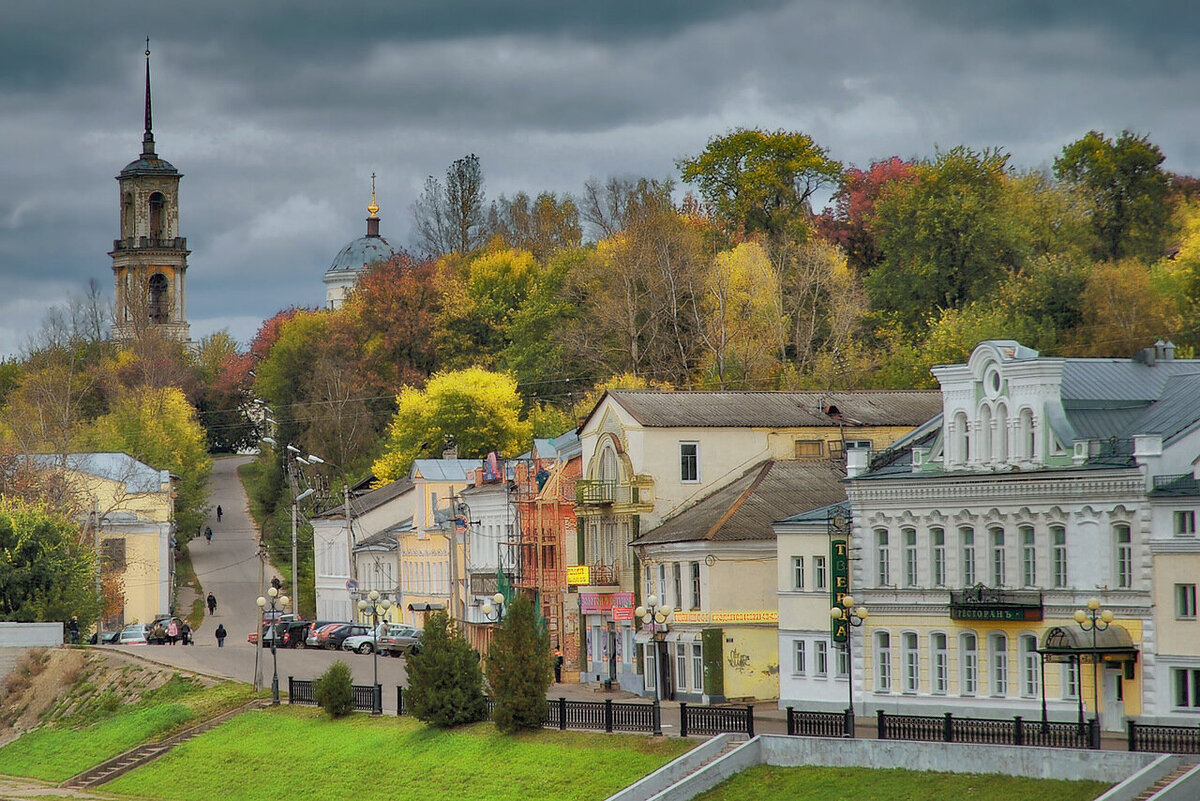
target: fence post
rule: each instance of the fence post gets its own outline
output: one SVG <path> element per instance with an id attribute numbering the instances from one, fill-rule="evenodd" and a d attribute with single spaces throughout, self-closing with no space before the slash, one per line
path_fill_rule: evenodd
<path id="1" fill-rule="evenodd" d="M 652 730 L 653 736 L 662 736 L 663 733 L 661 727 L 661 708 L 657 699 L 655 699 L 652 704 L 651 714 L 652 718 Z"/>
<path id="2" fill-rule="evenodd" d="M 755 735 L 754 728 L 754 708 L 752 704 L 746 704 L 747 718 L 747 732 L 748 738 L 753 739 Z"/>
<path id="3" fill-rule="evenodd" d="M 884 709 L 879 709 L 877 712 L 877 739 L 887 739 L 885 717 Z"/>
<path id="4" fill-rule="evenodd" d="M 1133 752 L 1137 751 L 1136 729 L 1136 724 L 1134 720 L 1131 719 L 1127 721 L 1127 749 L 1129 752 Z"/>
<path id="5" fill-rule="evenodd" d="M 679 701 L 679 737 L 687 737 L 687 701 Z"/>
<path id="6" fill-rule="evenodd" d="M 795 736 L 795 725 L 793 715 L 793 708 L 789 706 L 790 707 L 786 707 L 786 732 L 788 736 Z"/>
<path id="7" fill-rule="evenodd" d="M 566 707 L 567 703 L 565 697 L 559 697 L 559 726 L 560 730 L 565 730 L 567 727 L 567 722 Z"/>
<path id="8" fill-rule="evenodd" d="M 851 709 L 847 708 L 844 712 L 844 736 L 852 739 L 856 737 L 855 726 L 855 718 Z"/>
<path id="9" fill-rule="evenodd" d="M 613 708 L 611 699 L 605 699 L 605 731 L 610 734 L 613 730 Z"/>
<path id="10" fill-rule="evenodd" d="M 373 685 L 373 704 L 372 715 L 382 715 L 382 685 L 377 683 Z"/>
<path id="11" fill-rule="evenodd" d="M 1094 717 L 1088 720 L 1089 748 L 1096 750 L 1100 749 L 1100 731 L 1098 718 Z"/>
<path id="12" fill-rule="evenodd" d="M 397 685 L 397 716 L 403 716 L 403 688 L 399 685 Z"/>
<path id="13" fill-rule="evenodd" d="M 293 681 L 293 676 L 288 676 L 288 704 L 295 704 L 294 698 Z"/>
<path id="14" fill-rule="evenodd" d="M 1014 745 L 1020 746 L 1024 745 L 1022 716 L 1014 716 Z"/>
<path id="15" fill-rule="evenodd" d="M 953 742 L 953 731 L 952 714 L 948 712 L 944 714 L 943 733 L 943 738 L 944 742 Z"/>

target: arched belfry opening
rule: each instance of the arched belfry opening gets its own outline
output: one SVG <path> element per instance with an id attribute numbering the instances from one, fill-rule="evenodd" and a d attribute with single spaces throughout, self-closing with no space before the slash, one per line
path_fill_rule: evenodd
<path id="1" fill-rule="evenodd" d="M 149 235 L 152 240 L 161 240 L 165 238 L 164 227 L 165 220 L 164 213 L 165 200 L 162 192 L 153 192 L 149 198 Z"/>
<path id="2" fill-rule="evenodd" d="M 122 239 L 130 237 L 134 235 L 135 218 L 133 193 L 129 192 L 125 192 L 122 197 L 121 218 L 121 222 L 120 226 Z"/>
<path id="3" fill-rule="evenodd" d="M 162 273 L 156 273 L 149 278 L 147 292 L 149 319 L 150 323 L 164 323 L 169 321 L 170 315 L 169 281 Z"/>

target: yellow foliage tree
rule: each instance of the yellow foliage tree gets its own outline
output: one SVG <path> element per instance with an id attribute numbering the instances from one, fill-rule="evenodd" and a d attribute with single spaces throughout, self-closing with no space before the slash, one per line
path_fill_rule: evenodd
<path id="1" fill-rule="evenodd" d="M 705 278 L 699 312 L 701 319 L 699 329 L 704 348 L 702 366 L 710 383 L 721 390 L 758 388 L 768 381 L 777 366 L 776 355 L 783 328 L 783 318 L 780 307 L 780 279 L 767 254 L 757 242 L 744 242 L 734 249 L 716 254 Z"/>

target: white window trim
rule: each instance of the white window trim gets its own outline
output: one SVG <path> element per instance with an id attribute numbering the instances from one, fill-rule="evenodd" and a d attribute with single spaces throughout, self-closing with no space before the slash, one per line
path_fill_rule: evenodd
<path id="1" fill-rule="evenodd" d="M 696 484 L 701 483 L 700 454 L 700 443 L 697 441 L 680 441 L 679 446 L 678 453 L 680 473 L 680 482 L 684 484 Z M 683 478 L 683 447 L 688 445 L 695 446 L 695 478 L 687 479 Z"/>

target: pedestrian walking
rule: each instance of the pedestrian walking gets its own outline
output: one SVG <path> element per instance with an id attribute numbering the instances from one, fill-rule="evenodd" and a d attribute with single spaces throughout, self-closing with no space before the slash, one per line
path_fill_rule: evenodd
<path id="1" fill-rule="evenodd" d="M 221 505 L 217 505 L 216 512 L 218 522 L 220 522 L 222 518 L 223 512 Z"/>
<path id="2" fill-rule="evenodd" d="M 179 628 L 178 623 L 173 617 L 169 623 L 166 630 L 168 643 L 172 646 L 176 644 L 179 638 Z"/>
<path id="3" fill-rule="evenodd" d="M 561 683 L 562 679 L 562 669 L 564 662 L 563 654 L 560 648 L 556 646 L 554 654 L 555 658 L 554 667 L 555 683 Z"/>
<path id="4" fill-rule="evenodd" d="M 215 613 L 217 602 L 215 597 L 212 593 L 208 593 L 206 601 L 210 616 Z"/>
<path id="5" fill-rule="evenodd" d="M 183 646 L 195 644 L 191 636 L 191 626 L 185 621 L 179 626 L 179 632 Z"/>
<path id="6" fill-rule="evenodd" d="M 77 615 L 72 617 L 68 625 L 70 644 L 78 644 L 80 640 L 80 633 Z"/>
<path id="7" fill-rule="evenodd" d="M 160 645 L 166 641 L 166 630 L 160 621 L 153 626 L 151 633 L 151 641 Z"/>
<path id="8" fill-rule="evenodd" d="M 211 527 L 206 526 L 204 532 L 206 540 L 211 543 L 212 539 L 212 531 Z"/>
<path id="9" fill-rule="evenodd" d="M 223 624 L 219 624 L 215 632 L 215 635 L 217 640 L 218 646 L 223 648 L 225 639 L 227 634 Z"/>

